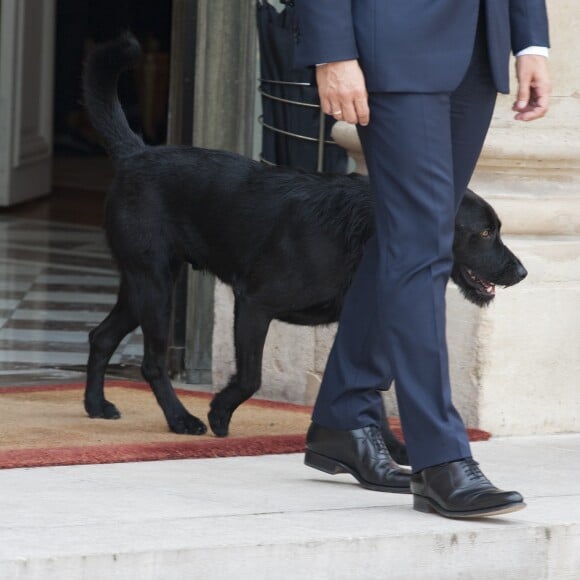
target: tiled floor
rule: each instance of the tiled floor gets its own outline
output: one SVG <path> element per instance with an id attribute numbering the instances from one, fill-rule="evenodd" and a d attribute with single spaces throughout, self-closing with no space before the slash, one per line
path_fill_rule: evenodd
<path id="1" fill-rule="evenodd" d="M 100 228 L 0 215 L 0 384 L 23 384 L 83 377 L 88 352 L 87 333 L 104 318 L 115 301 L 117 286 L 117 275 L 106 245 L 103 232 Z M 124 340 L 111 362 L 121 374 L 136 374 L 142 351 L 141 333 L 137 331 Z"/>

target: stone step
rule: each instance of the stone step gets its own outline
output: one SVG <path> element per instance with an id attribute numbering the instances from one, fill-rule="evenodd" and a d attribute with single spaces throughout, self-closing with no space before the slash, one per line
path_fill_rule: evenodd
<path id="1" fill-rule="evenodd" d="M 526 126 L 525 133 L 520 132 L 523 124 L 511 121 L 511 107 L 505 107 L 503 113 L 507 117 L 488 136 L 483 154 L 470 184 L 472 189 L 491 203 L 502 220 L 504 233 L 531 235 L 580 235 L 580 158 L 576 152 L 580 146 L 572 130 L 568 131 L 567 137 L 559 135 L 561 142 L 555 144 L 550 138 L 535 139 L 530 134 L 530 125 Z M 367 170 L 356 128 L 348 123 L 338 122 L 333 126 L 332 135 L 336 142 L 347 150 L 354 162 L 356 171 L 366 174 Z M 554 159 L 545 151 L 538 157 L 537 145 L 543 142 L 554 155 Z M 536 148 L 531 148 L 531 158 L 525 155 L 526 139 L 532 139 Z M 546 129 L 540 124 L 531 130 L 532 135 Z"/>
<path id="2" fill-rule="evenodd" d="M 0 577 L 4 580 L 70 580 L 197 578 L 237 580 L 334 579 L 374 580 L 474 578 L 478 580 L 572 580 L 580 577 L 580 435 L 490 440 L 472 446 L 487 475 L 498 485 L 520 490 L 525 496 L 529 508 L 507 516 L 475 520 L 452 520 L 411 510 L 411 497 L 363 490 L 348 476 L 330 476 L 305 467 L 301 455 L 152 462 L 148 463 L 7 470 L 0 471 Z"/>
<path id="3" fill-rule="evenodd" d="M 502 232 L 512 234 L 556 236 L 560 235 L 580 235 L 580 172 L 554 172 L 550 171 L 540 172 L 523 169 L 493 168 L 479 166 L 469 186 L 492 205 L 502 221 Z"/>

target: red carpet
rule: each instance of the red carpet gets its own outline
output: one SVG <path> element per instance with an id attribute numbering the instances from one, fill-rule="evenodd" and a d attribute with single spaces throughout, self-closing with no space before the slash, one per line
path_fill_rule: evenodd
<path id="1" fill-rule="evenodd" d="M 117 405 L 122 414 L 121 420 L 111 421 L 87 418 L 82 405 L 84 384 L 70 384 L 30 387 L 0 387 L 0 468 L 109 463 L 171 459 L 225 457 L 301 452 L 304 448 L 305 435 L 310 419 L 310 408 L 305 406 L 251 399 L 237 410 L 231 425 L 229 438 L 218 438 L 210 434 L 202 436 L 177 435 L 168 431 L 163 415 L 147 385 L 140 383 L 113 380 L 107 383 L 106 397 Z M 195 415 L 205 421 L 211 394 L 177 390 L 184 405 Z M 472 441 L 487 440 L 491 434 L 471 428 L 469 434 Z M 397 419 L 392 419 L 393 430 L 400 436 L 400 427 Z"/>

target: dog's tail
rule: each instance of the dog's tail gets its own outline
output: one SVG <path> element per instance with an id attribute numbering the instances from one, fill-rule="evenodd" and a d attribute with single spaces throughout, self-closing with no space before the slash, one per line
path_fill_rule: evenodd
<path id="1" fill-rule="evenodd" d="M 111 157 L 115 160 L 123 156 L 130 155 L 145 146 L 141 138 L 132 131 L 119 101 L 117 91 L 118 78 L 125 71 L 136 67 L 141 56 L 141 49 L 138 41 L 131 33 L 127 32 L 115 40 L 108 42 L 97 47 L 91 52 L 85 63 L 83 81 L 84 103 L 92 123 Z"/>

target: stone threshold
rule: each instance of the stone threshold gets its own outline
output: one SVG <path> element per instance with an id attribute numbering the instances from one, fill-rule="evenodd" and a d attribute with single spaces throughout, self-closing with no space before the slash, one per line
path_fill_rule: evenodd
<path id="1" fill-rule="evenodd" d="M 59 580 L 71 578 L 159 579 L 177 577 L 219 579 L 348 579 L 449 578 L 562 580 L 579 578 L 580 558 L 580 435 L 499 438 L 472 446 L 487 475 L 499 486 L 518 489 L 527 497 L 528 509 L 503 517 L 474 520 L 451 520 L 411 510 L 411 497 L 363 490 L 347 476 L 330 477 L 303 466 L 301 455 L 292 455 L 9 470 L 0 471 L 0 578 Z"/>

